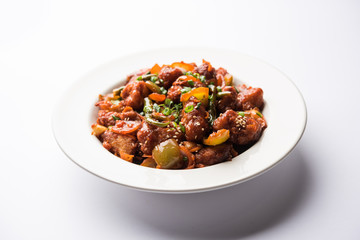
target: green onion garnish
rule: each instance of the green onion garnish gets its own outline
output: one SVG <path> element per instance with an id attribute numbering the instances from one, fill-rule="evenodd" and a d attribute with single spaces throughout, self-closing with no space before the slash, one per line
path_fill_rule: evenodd
<path id="1" fill-rule="evenodd" d="M 229 91 L 225 91 L 223 92 L 218 92 L 217 95 L 218 98 L 222 98 L 222 97 L 231 95 L 231 92 Z"/>
<path id="2" fill-rule="evenodd" d="M 182 89 L 181 90 L 182 95 L 184 93 L 186 93 L 192 90 L 190 87 L 185 87 Z"/>
<path id="3" fill-rule="evenodd" d="M 111 103 L 115 105 L 118 105 L 120 102 L 120 100 L 111 100 Z"/>
<path id="4" fill-rule="evenodd" d="M 259 112 L 257 110 L 256 114 L 260 117 L 262 118 L 264 116 Z"/>
<path id="5" fill-rule="evenodd" d="M 163 87 L 160 88 L 161 93 L 165 95 L 166 93 L 167 95 L 167 90 Z"/>
<path id="6" fill-rule="evenodd" d="M 149 113 L 153 111 L 154 110 L 150 107 L 152 106 L 144 106 L 143 110 L 145 114 L 146 113 Z"/>
<path id="7" fill-rule="evenodd" d="M 156 76 L 151 76 L 150 81 L 155 83 L 158 79 L 158 77 Z"/>
<path id="8" fill-rule="evenodd" d="M 239 115 L 243 117 L 245 117 L 245 113 L 243 112 L 238 112 Z"/>
<path id="9" fill-rule="evenodd" d="M 194 106 L 192 105 L 187 105 L 189 106 L 185 107 L 184 111 L 187 113 L 191 112 L 194 108 Z"/>
<path id="10" fill-rule="evenodd" d="M 194 81 L 192 80 L 188 80 L 188 84 L 192 87 L 194 87 Z"/>
<path id="11" fill-rule="evenodd" d="M 190 71 L 189 71 L 184 74 L 186 75 L 190 75 L 196 78 L 199 78 L 200 76 L 200 74 L 198 73 L 194 73 Z"/>
<path id="12" fill-rule="evenodd" d="M 180 128 L 183 133 L 185 133 L 185 128 L 180 122 L 179 124 Z"/>
<path id="13" fill-rule="evenodd" d="M 156 112 L 160 112 L 160 106 L 158 104 L 155 103 L 154 102 L 153 107 Z"/>
<path id="14" fill-rule="evenodd" d="M 169 106 L 170 108 L 173 103 L 173 101 L 167 98 L 166 100 L 165 98 L 165 105 Z"/>
<path id="15" fill-rule="evenodd" d="M 120 118 L 114 115 L 112 115 L 112 117 L 116 122 L 116 120 L 120 120 Z"/>
<path id="16" fill-rule="evenodd" d="M 165 116 L 167 116 L 171 114 L 171 110 L 167 107 L 166 106 L 162 112 Z"/>
<path id="17" fill-rule="evenodd" d="M 197 103 L 197 104 L 195 108 L 196 109 L 197 109 L 201 106 L 201 102 Z"/>
<path id="18" fill-rule="evenodd" d="M 178 111 L 181 109 L 182 109 L 182 103 L 178 103 L 180 104 L 177 104 L 174 106 L 177 112 Z"/>

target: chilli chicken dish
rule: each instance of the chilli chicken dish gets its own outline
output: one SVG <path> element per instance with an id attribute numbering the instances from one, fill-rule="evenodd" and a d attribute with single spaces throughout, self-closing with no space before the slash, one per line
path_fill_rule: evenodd
<path id="1" fill-rule="evenodd" d="M 99 109 L 96 123 L 92 125 L 92 133 L 101 141 L 104 148 L 124 160 L 143 166 L 162 169 L 187 169 L 204 167 L 230 160 L 248 148 L 258 140 L 267 126 L 266 120 L 261 112 L 264 104 L 262 89 L 244 85 L 234 86 L 233 77 L 226 69 L 220 67 L 216 69 L 208 62 L 204 60 L 200 66 L 193 63 L 176 62 L 169 65 L 161 65 L 156 64 L 151 68 L 145 68 L 131 74 L 127 77 L 126 84 L 105 95 L 100 95 L 95 105 Z"/>

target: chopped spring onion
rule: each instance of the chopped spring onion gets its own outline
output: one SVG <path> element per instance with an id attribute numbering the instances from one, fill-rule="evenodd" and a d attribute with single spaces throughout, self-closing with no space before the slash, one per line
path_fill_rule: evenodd
<path id="1" fill-rule="evenodd" d="M 150 81 L 155 83 L 158 79 L 158 77 L 156 76 L 151 76 Z"/>
<path id="2" fill-rule="evenodd" d="M 177 112 L 178 111 L 182 108 L 182 103 L 178 103 L 180 104 L 177 104 L 174 106 Z"/>
<path id="3" fill-rule="evenodd" d="M 118 105 L 120 102 L 120 100 L 111 100 L 111 103 L 115 105 Z"/>
<path id="4" fill-rule="evenodd" d="M 153 78 L 154 77 L 156 77 L 156 81 L 157 79 L 157 74 L 147 74 L 140 76 L 136 79 L 139 81 L 144 80 L 149 80 Z"/>
<path id="5" fill-rule="evenodd" d="M 154 102 L 153 107 L 156 112 L 160 112 L 160 106 L 158 104 L 155 103 Z"/>
<path id="6" fill-rule="evenodd" d="M 195 108 L 196 109 L 197 109 L 201 106 L 201 102 L 197 103 L 197 104 Z"/>
<path id="7" fill-rule="evenodd" d="M 200 78 L 200 74 L 198 73 L 194 73 L 190 71 L 189 71 L 184 74 L 186 75 L 190 75 L 198 79 Z"/>
<path id="8" fill-rule="evenodd" d="M 165 116 L 167 116 L 171 114 L 171 112 L 170 108 L 167 107 L 166 106 L 162 112 Z"/>
<path id="9" fill-rule="evenodd" d="M 126 87 L 125 86 L 121 86 L 121 87 L 114 89 L 113 90 L 113 96 L 115 97 L 119 96 L 120 98 L 122 90 Z"/>
<path id="10" fill-rule="evenodd" d="M 190 86 L 193 87 L 194 87 L 194 81 L 193 80 L 189 80 L 187 81 Z"/>
<path id="11" fill-rule="evenodd" d="M 211 95 L 209 95 L 209 119 L 208 119 L 210 124 L 212 125 L 216 118 L 216 107 L 215 103 L 217 95 L 216 97 L 216 95 L 215 86 L 212 84 L 208 85 L 208 86 L 211 91 Z"/>
<path id="12" fill-rule="evenodd" d="M 194 108 L 194 106 L 192 105 L 187 105 L 189 106 L 185 107 L 184 111 L 187 113 L 191 112 Z"/>
<path id="13" fill-rule="evenodd" d="M 120 120 L 120 118 L 114 115 L 112 115 L 112 117 L 116 122 L 116 120 Z"/>
<path id="14" fill-rule="evenodd" d="M 166 100 L 165 98 L 165 105 L 169 107 L 171 107 L 171 106 L 173 102 L 173 101 L 167 98 Z"/>
<path id="15" fill-rule="evenodd" d="M 243 112 L 238 112 L 239 115 L 243 117 L 245 117 L 245 113 Z"/>
<path id="16" fill-rule="evenodd" d="M 163 87 L 161 87 L 160 90 L 162 94 L 167 94 L 167 90 Z"/>
<path id="17" fill-rule="evenodd" d="M 226 91 L 222 92 L 218 92 L 217 94 L 217 97 L 222 98 L 223 96 L 227 96 L 232 94 L 231 93 L 230 91 Z"/>
<path id="18" fill-rule="evenodd" d="M 180 122 L 179 124 L 181 131 L 185 133 L 185 128 Z"/>
<path id="19" fill-rule="evenodd" d="M 182 89 L 181 90 L 182 95 L 184 93 L 185 93 L 189 92 L 193 89 L 189 87 L 185 87 Z"/>

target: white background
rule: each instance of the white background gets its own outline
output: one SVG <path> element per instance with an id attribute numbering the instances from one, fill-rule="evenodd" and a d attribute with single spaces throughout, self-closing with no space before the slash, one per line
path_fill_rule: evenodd
<path id="1" fill-rule="evenodd" d="M 356 1 L 123 1 L 82 1 L 0 0 L 0 92 L 1 112 L 0 221 L 0 239 L 250 239 L 360 239 L 360 157 L 359 153 L 360 117 L 358 104 L 360 84 L 360 3 Z M 298 146 L 282 163 L 263 175 L 240 185 L 211 192 L 187 195 L 170 195 L 139 192 L 106 181 L 94 176 L 75 165 L 60 151 L 52 135 L 50 120 L 54 104 L 67 87 L 87 72 L 98 65 L 132 52 L 156 48 L 187 45 L 217 47 L 237 50 L 260 58 L 272 64 L 290 76 L 302 92 L 308 106 L 308 126 Z"/>

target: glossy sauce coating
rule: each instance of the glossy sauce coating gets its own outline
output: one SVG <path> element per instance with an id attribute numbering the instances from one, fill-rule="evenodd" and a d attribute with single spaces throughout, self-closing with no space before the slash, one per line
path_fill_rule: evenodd
<path id="1" fill-rule="evenodd" d="M 161 66 L 157 64 L 152 67 L 142 69 L 129 75 L 127 79 L 127 84 L 106 95 L 100 95 L 98 102 L 94 105 L 99 108 L 97 121 L 92 125 L 93 133 L 103 144 L 104 148 L 127 161 L 149 167 L 176 169 L 186 169 L 209 166 L 230 160 L 239 154 L 239 149 L 251 146 L 260 138 L 267 125 L 266 121 L 260 110 L 264 107 L 263 92 L 262 88 L 255 88 L 244 85 L 234 86 L 232 75 L 223 68 L 216 69 L 208 62 L 204 60 L 198 67 L 195 63 L 176 62 L 172 64 Z"/>

